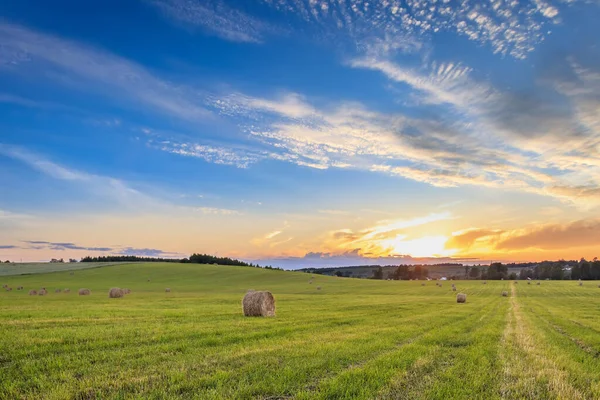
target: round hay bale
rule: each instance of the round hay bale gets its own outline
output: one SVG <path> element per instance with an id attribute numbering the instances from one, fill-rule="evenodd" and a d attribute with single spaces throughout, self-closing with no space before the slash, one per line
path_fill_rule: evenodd
<path id="1" fill-rule="evenodd" d="M 38 294 L 39 296 L 43 296 L 47 294 L 47 291 L 44 289 L 43 289 L 39 291 Z"/>
<path id="2" fill-rule="evenodd" d="M 483 281 L 484 286 L 486 283 L 487 285 L 487 281 Z"/>
<path id="3" fill-rule="evenodd" d="M 63 290 L 63 293 L 70 293 L 70 289 L 67 288 Z"/>
<path id="4" fill-rule="evenodd" d="M 78 294 L 81 296 L 91 295 L 91 291 L 89 289 L 85 288 L 81 288 L 80 290 L 79 288 Z"/>
<path id="5" fill-rule="evenodd" d="M 74 275 L 74 272 L 70 272 L 70 275 Z"/>
<path id="6" fill-rule="evenodd" d="M 316 288 L 318 289 L 316 290 L 319 290 L 320 292 L 321 288 L 320 286 Z"/>
<path id="7" fill-rule="evenodd" d="M 452 287 L 452 291 L 456 291 L 457 290 L 456 287 Z"/>
<path id="8" fill-rule="evenodd" d="M 518 284 L 518 281 L 514 281 L 514 284 Z"/>
<path id="9" fill-rule="evenodd" d="M 537 285 L 541 285 L 541 282 L 537 282 Z"/>
<path id="10" fill-rule="evenodd" d="M 109 298 L 122 298 L 123 296 L 123 290 L 117 287 L 114 287 L 109 290 Z"/>
<path id="11" fill-rule="evenodd" d="M 35 290 L 30 290 L 28 294 L 31 296 L 33 296 L 37 295 L 37 291 Z"/>
<path id="12" fill-rule="evenodd" d="M 466 303 L 466 301 L 467 295 L 463 293 L 458 293 L 456 297 L 457 303 Z"/>
<path id="13" fill-rule="evenodd" d="M 242 303 L 243 312 L 245 316 L 261 316 L 270 317 L 275 316 L 275 300 L 271 292 L 265 291 L 255 291 L 249 292 L 244 296 Z"/>
<path id="14" fill-rule="evenodd" d="M 529 285 L 532 283 L 529 281 L 526 283 Z"/>
<path id="15" fill-rule="evenodd" d="M 579 286 L 582 286 L 583 284 L 583 282 L 579 281 Z"/>
<path id="16" fill-rule="evenodd" d="M 421 286 L 426 286 L 426 284 L 425 283 L 421 283 Z"/>
<path id="17" fill-rule="evenodd" d="M 61 293 L 61 289 L 55 289 L 55 293 Z"/>
<path id="18" fill-rule="evenodd" d="M 502 297 L 508 297 L 508 292 L 506 291 L 502 291 Z"/>
<path id="19" fill-rule="evenodd" d="M 166 288 L 165 291 L 165 292 L 169 293 L 167 292 L 171 292 L 171 289 L 170 288 Z"/>

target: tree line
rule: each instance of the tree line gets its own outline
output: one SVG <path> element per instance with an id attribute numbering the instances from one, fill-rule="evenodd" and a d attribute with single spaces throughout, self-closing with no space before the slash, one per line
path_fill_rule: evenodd
<path id="1" fill-rule="evenodd" d="M 221 257 L 205 254 L 200 254 L 194 253 L 188 258 L 170 258 L 148 257 L 129 255 L 92 256 L 88 256 L 81 258 L 81 262 L 161 262 L 182 263 L 205 264 L 213 264 L 252 267 L 270 269 L 280 269 L 269 265 L 263 267 L 258 264 L 248 263 L 240 260 L 227 257 Z"/>

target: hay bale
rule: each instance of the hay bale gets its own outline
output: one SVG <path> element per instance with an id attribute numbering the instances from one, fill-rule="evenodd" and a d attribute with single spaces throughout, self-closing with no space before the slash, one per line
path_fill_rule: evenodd
<path id="1" fill-rule="evenodd" d="M 532 283 L 529 281 L 526 283 L 529 285 Z"/>
<path id="2" fill-rule="evenodd" d="M 466 301 L 467 295 L 463 293 L 458 293 L 456 297 L 457 303 L 466 303 Z"/>
<path id="3" fill-rule="evenodd" d="M 12 291 L 13 290 L 12 287 L 8 287 L 7 286 L 6 291 Z"/>
<path id="4" fill-rule="evenodd" d="M 452 291 L 456 291 L 457 290 L 456 287 L 452 287 Z"/>
<path id="5" fill-rule="evenodd" d="M 514 284 L 518 284 L 518 281 L 514 281 Z"/>
<path id="6" fill-rule="evenodd" d="M 70 272 L 70 275 L 74 275 L 74 272 Z"/>
<path id="7" fill-rule="evenodd" d="M 508 297 L 508 292 L 506 291 L 502 291 L 502 297 Z"/>
<path id="8" fill-rule="evenodd" d="M 541 282 L 537 282 L 537 285 L 541 285 Z"/>
<path id="9" fill-rule="evenodd" d="M 61 289 L 55 289 L 55 293 L 61 293 Z"/>
<path id="10" fill-rule="evenodd" d="M 123 290 L 117 287 L 114 287 L 109 290 L 109 298 L 122 298 L 123 296 Z"/>
<path id="11" fill-rule="evenodd" d="M 171 290 L 170 288 L 166 288 L 165 291 L 166 292 L 168 293 L 172 291 Z"/>
<path id="12" fill-rule="evenodd" d="M 8 285 L 7 284 L 3 284 L 2 287 L 3 288 L 7 288 Z"/>
<path id="13" fill-rule="evenodd" d="M 582 286 L 583 284 L 583 282 L 579 281 L 579 286 Z"/>
<path id="14" fill-rule="evenodd" d="M 243 312 L 245 316 L 264 316 L 268 317 L 275 316 L 275 301 L 271 292 L 265 291 L 255 291 L 249 292 L 244 296 L 242 303 Z"/>
<path id="15" fill-rule="evenodd" d="M 318 289 L 316 290 L 319 290 L 320 292 L 321 288 L 320 286 L 316 288 Z"/>
<path id="16" fill-rule="evenodd" d="M 39 296 L 43 296 L 47 294 L 47 291 L 45 289 L 41 289 L 38 293 Z"/>
<path id="17" fill-rule="evenodd" d="M 37 295 L 37 291 L 35 290 L 30 290 L 28 294 L 31 296 L 33 296 Z"/>
<path id="18" fill-rule="evenodd" d="M 85 288 L 80 288 L 82 289 L 79 289 L 78 293 L 80 296 L 91 295 L 91 291 L 89 289 Z"/>
<path id="19" fill-rule="evenodd" d="M 63 290 L 63 293 L 70 293 L 70 289 L 67 288 Z"/>
<path id="20" fill-rule="evenodd" d="M 484 286 L 486 283 L 487 285 L 487 281 L 483 281 Z"/>
<path id="21" fill-rule="evenodd" d="M 426 286 L 426 284 L 425 283 L 421 283 L 421 286 Z"/>

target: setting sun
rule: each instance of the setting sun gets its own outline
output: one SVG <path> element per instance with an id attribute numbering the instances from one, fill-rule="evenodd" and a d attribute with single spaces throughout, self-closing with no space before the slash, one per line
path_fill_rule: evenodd
<path id="1" fill-rule="evenodd" d="M 414 257 L 447 257 L 452 255 L 457 251 L 446 249 L 445 245 L 448 239 L 444 236 L 427 236 L 409 240 L 405 240 L 405 235 L 399 235 L 394 239 L 389 241 L 390 246 L 393 250 L 393 255 L 410 255 Z"/>

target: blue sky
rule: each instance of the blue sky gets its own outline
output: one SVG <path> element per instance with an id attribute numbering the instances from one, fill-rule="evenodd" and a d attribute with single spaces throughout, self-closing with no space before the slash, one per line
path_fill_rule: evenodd
<path id="1" fill-rule="evenodd" d="M 455 1 L 263 0 L 254 2 L 210 0 L 133 0 L 122 2 L 23 1 L 0 3 L 0 259 L 44 260 L 49 258 L 118 253 L 176 256 L 199 252 L 234 256 L 293 268 L 302 266 L 447 259 L 506 260 L 594 257 L 600 241 L 600 54 L 598 47 L 600 7 L 594 1 Z"/>

